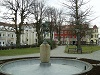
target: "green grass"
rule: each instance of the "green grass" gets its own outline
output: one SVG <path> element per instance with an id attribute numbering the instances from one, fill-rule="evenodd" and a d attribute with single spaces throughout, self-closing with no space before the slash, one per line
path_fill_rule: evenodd
<path id="1" fill-rule="evenodd" d="M 94 52 L 98 50 L 100 50 L 100 46 L 83 46 L 82 44 L 82 51 L 83 55 L 85 53 L 90 53 Z M 71 45 L 67 47 L 66 45 L 65 52 L 68 53 L 68 48 L 75 48 L 77 46 L 73 45 Z M 74 54 L 72 53 L 76 53 L 78 52 L 70 51 L 69 53 Z"/>
<path id="2" fill-rule="evenodd" d="M 40 52 L 39 47 L 35 47 L 37 48 L 29 48 L 17 49 L 5 50 L 0 50 L 0 56 L 8 56 L 21 55 L 28 54 L 39 53 Z"/>

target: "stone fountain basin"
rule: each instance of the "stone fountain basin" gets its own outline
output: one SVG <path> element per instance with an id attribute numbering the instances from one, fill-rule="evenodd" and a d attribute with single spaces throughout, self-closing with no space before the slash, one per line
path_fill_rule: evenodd
<path id="1" fill-rule="evenodd" d="M 77 74 L 75 75 L 80 74 L 90 71 L 92 69 L 92 65 L 86 62 L 81 61 L 79 60 L 73 59 L 57 58 L 51 58 L 49 63 L 51 63 L 51 66 L 45 66 L 47 65 L 41 66 L 40 65 L 41 62 L 39 58 L 33 58 L 31 59 L 23 59 L 9 62 L 2 64 L 0 68 L 0 71 L 5 74 L 10 75 L 57 75 L 55 74 L 60 75 L 70 75 Z"/>

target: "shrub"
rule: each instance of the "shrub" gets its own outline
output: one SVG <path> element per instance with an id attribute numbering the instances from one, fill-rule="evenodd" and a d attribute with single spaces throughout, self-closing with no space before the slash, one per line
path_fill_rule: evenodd
<path id="1" fill-rule="evenodd" d="M 52 49 L 56 48 L 56 42 L 53 40 L 47 39 L 47 41 L 51 48 Z"/>

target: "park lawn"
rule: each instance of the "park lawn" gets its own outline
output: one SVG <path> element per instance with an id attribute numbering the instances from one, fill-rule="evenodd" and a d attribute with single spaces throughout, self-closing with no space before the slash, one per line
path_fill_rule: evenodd
<path id="1" fill-rule="evenodd" d="M 91 53 L 96 51 L 99 50 L 100 50 L 100 46 L 88 46 L 84 45 L 86 46 L 82 45 L 82 52 L 83 54 L 87 53 Z M 65 52 L 68 53 L 68 49 L 69 48 L 78 48 L 74 45 L 70 45 L 67 47 L 66 45 Z M 72 53 L 78 53 L 76 52 L 71 52 L 73 51 L 69 52 L 70 53 L 74 54 Z"/>
<path id="2" fill-rule="evenodd" d="M 28 54 L 39 53 L 40 51 L 39 47 L 34 47 L 36 48 L 27 48 L 17 49 L 5 50 L 0 50 L 0 56 L 9 56 L 22 55 Z"/>

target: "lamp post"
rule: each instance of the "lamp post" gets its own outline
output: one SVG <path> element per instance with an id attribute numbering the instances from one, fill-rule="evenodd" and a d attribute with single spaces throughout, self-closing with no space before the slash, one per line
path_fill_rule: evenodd
<path id="1" fill-rule="evenodd" d="M 77 52 L 81 51 L 80 52 L 82 53 L 81 43 L 80 30 L 79 29 L 75 29 L 77 34 Z"/>

